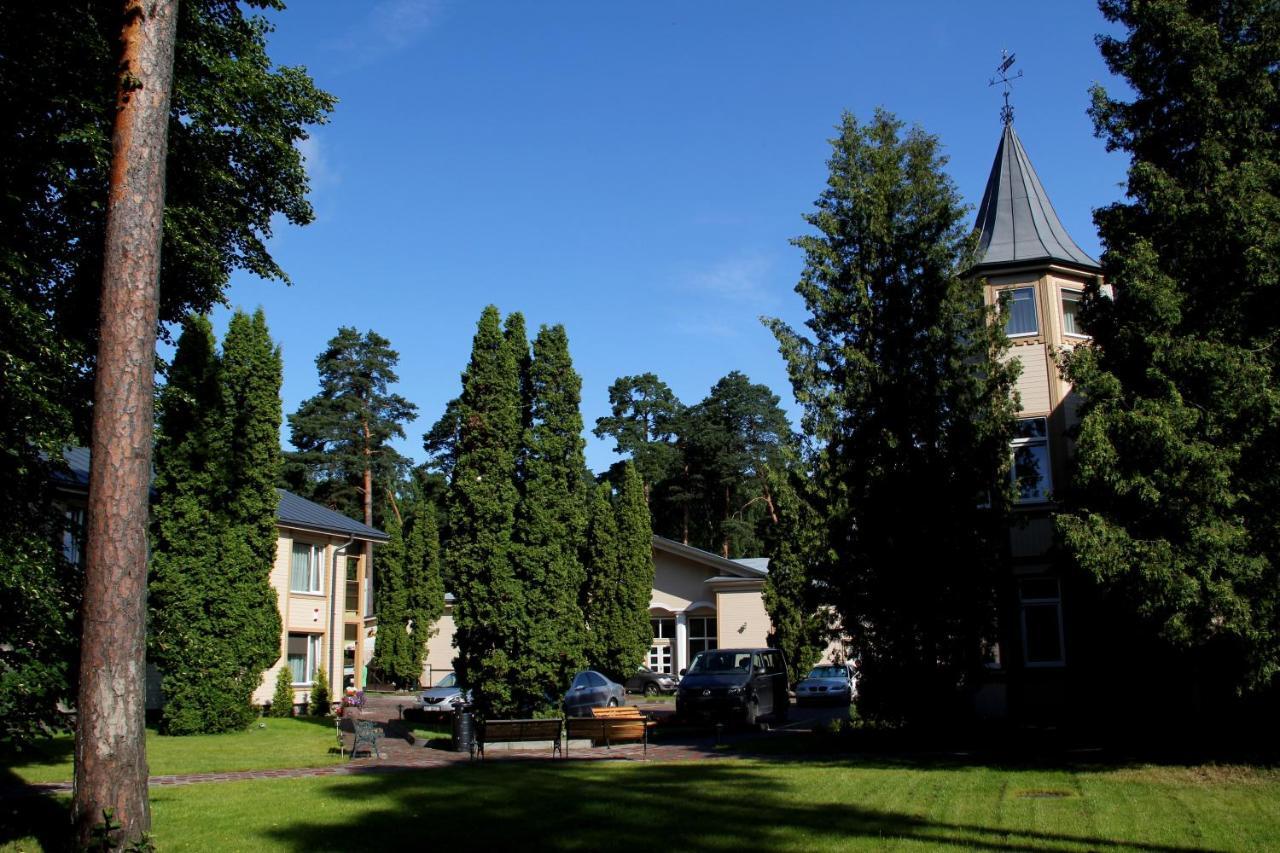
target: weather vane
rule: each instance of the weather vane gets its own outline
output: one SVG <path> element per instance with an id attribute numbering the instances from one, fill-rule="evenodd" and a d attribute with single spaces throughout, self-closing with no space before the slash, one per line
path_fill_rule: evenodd
<path id="1" fill-rule="evenodd" d="M 1001 82 L 1004 86 L 1004 105 L 1001 111 L 1001 117 L 1004 124 L 1009 126 L 1013 121 L 1013 110 L 1009 102 L 1013 81 L 1023 76 L 1022 70 L 1011 76 L 1007 74 L 1014 64 L 1016 59 L 1015 54 L 1010 53 L 1006 50 L 1002 50 L 1002 61 L 997 68 L 996 76 L 989 80 L 989 87 Z"/>

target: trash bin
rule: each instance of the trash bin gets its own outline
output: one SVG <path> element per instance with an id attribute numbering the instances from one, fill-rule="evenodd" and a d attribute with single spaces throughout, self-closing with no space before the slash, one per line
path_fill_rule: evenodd
<path id="1" fill-rule="evenodd" d="M 474 718 L 470 712 L 458 711 L 454 713 L 453 726 L 453 742 L 454 750 L 458 752 L 470 752 L 475 737 Z"/>

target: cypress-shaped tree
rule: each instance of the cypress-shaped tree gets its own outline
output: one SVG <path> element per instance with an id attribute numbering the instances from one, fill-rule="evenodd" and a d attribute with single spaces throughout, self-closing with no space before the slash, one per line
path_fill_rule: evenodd
<path id="1" fill-rule="evenodd" d="M 407 611 L 411 628 L 407 656 L 413 679 L 419 679 L 423 671 L 427 652 L 427 642 L 443 612 L 445 591 L 441 563 L 439 527 L 434 503 L 425 496 L 420 496 L 412 505 L 410 536 L 407 543 L 406 580 L 408 590 Z"/>
<path id="2" fill-rule="evenodd" d="M 286 665 L 280 667 L 278 674 L 271 704 L 268 710 L 268 716 L 279 718 L 291 717 L 293 713 L 295 692 L 292 683 L 292 676 L 290 668 Z"/>
<path id="3" fill-rule="evenodd" d="M 828 638 L 828 609 L 820 594 L 814 577 L 823 552 L 823 526 L 811 503 L 804 495 L 805 485 L 794 472 L 770 471 L 771 489 L 778 516 L 778 532 L 770 552 L 769 571 L 762 597 L 772 625 L 769 644 L 784 650 L 793 682 L 802 677 L 819 659 Z"/>
<path id="4" fill-rule="evenodd" d="M 378 594 L 376 602 L 376 612 L 378 623 L 375 651 L 369 663 L 369 669 L 381 681 L 395 685 L 416 684 L 417 673 L 411 672 L 408 625 L 408 560 L 400 509 L 395 505 L 385 515 L 383 529 L 390 539 L 378 549 Z"/>
<path id="5" fill-rule="evenodd" d="M 154 457 L 156 499 L 151 510 L 152 544 L 149 585 L 149 658 L 164 674 L 165 705 L 161 728 L 175 734 L 205 732 L 214 701 L 205 694 L 222 688 L 202 677 L 203 664 L 213 653 L 208 646 L 216 640 L 217 622 L 207 606 L 206 579 L 218 572 L 223 519 L 217 501 L 224 493 L 219 421 L 221 410 L 219 366 L 212 326 L 204 316 L 192 315 L 184 325 L 166 383 L 160 393 Z"/>
<path id="6" fill-rule="evenodd" d="M 621 567 L 619 552 L 617 515 L 612 498 L 613 486 L 607 481 L 597 485 L 592 496 L 584 555 L 586 574 L 582 603 L 585 620 L 585 648 L 588 665 L 616 680 L 624 675 L 613 652 L 614 639 L 621 635 L 620 603 Z"/>
<path id="7" fill-rule="evenodd" d="M 995 586 L 1007 541 L 1008 467 L 1015 412 L 1011 396 L 1015 368 L 1000 360 L 1008 343 L 991 309 L 984 308 L 982 284 L 963 275 L 971 264 L 972 243 L 958 193 L 944 171 L 938 140 L 879 111 L 865 126 L 846 113 L 832 144 L 828 184 L 807 220 L 817 232 L 797 239 L 807 258 L 797 290 L 808 307 L 807 337 L 777 320 L 768 322 L 778 339 L 816 456 L 809 461 L 823 503 L 818 508 L 829 550 L 817 578 L 834 593 L 844 625 L 862 655 L 863 681 L 859 709 L 889 719 L 951 717 L 967 677 L 981 671 L 983 647 L 994 636 Z"/>
<path id="8" fill-rule="evenodd" d="M 503 333 L 498 308 L 488 305 L 480 318 L 458 405 L 458 436 L 447 501 L 450 533 L 446 557 L 453 573 L 457 603 L 454 610 L 458 654 L 454 666 L 460 680 L 471 689 L 480 714 L 490 716 L 516 712 L 512 686 L 516 673 L 512 655 L 516 639 L 523 634 L 524 607 L 521 586 L 515 574 L 511 551 L 515 509 L 519 498 L 516 480 L 517 458 L 521 442 L 520 378 L 517 357 Z"/>
<path id="9" fill-rule="evenodd" d="M 581 473 L 585 467 L 580 406 L 581 379 L 574 371 L 563 326 L 542 327 L 534 341 L 528 381 L 530 416 L 523 443 L 524 466 L 523 493 L 516 517 L 516 545 L 513 552 L 517 578 L 523 591 L 528 633 L 521 637 L 516 701 L 519 706 L 537 708 L 546 704 L 546 695 L 560 696 L 584 661 L 584 630 L 580 598 L 585 579 L 581 550 L 586 528 L 586 493 Z"/>
<path id="10" fill-rule="evenodd" d="M 619 581 L 617 593 L 619 601 L 618 631 L 611 653 L 618 676 L 629 675 L 634 668 L 642 662 L 652 639 L 649 609 L 655 574 L 653 558 L 653 538 L 650 516 L 645 498 L 644 483 L 634 465 L 627 463 L 624 468 L 623 477 L 617 500 Z"/>

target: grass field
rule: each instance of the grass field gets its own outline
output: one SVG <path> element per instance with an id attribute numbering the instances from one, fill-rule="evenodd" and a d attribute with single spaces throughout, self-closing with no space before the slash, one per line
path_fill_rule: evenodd
<path id="1" fill-rule="evenodd" d="M 872 760 L 806 761 L 758 759 L 668 763 L 540 761 L 500 762 L 366 776 L 262 780 L 152 789 L 155 838 L 161 851 L 259 850 L 298 851 L 363 850 L 396 847 L 598 850 L 637 844 L 689 850 L 913 850 L 946 847 L 985 850 L 1280 850 L 1280 771 L 1233 766 L 1024 769 L 969 765 L 940 766 Z M 0 850 L 40 850 L 42 838 L 65 821 L 65 801 L 36 798 L 6 804 Z"/>
<path id="2" fill-rule="evenodd" d="M 159 775 L 322 766 L 340 763 L 332 718 L 263 718 L 244 732 L 183 737 L 164 737 L 149 727 L 146 746 L 150 775 Z M 66 734 L 35 745 L 22 753 L 10 753 L 0 758 L 0 773 L 7 771 L 25 783 L 71 781 L 73 737 Z"/>

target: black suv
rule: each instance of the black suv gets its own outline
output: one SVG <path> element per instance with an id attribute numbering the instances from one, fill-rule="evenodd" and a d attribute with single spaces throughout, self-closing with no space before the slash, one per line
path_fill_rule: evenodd
<path id="1" fill-rule="evenodd" d="M 688 669 L 680 671 L 682 676 L 676 696 L 676 715 L 685 719 L 736 719 L 754 725 L 763 718 L 769 717 L 776 721 L 785 720 L 789 709 L 788 679 L 785 656 L 779 648 L 748 648 L 744 649 L 716 649 L 699 653 Z"/>

